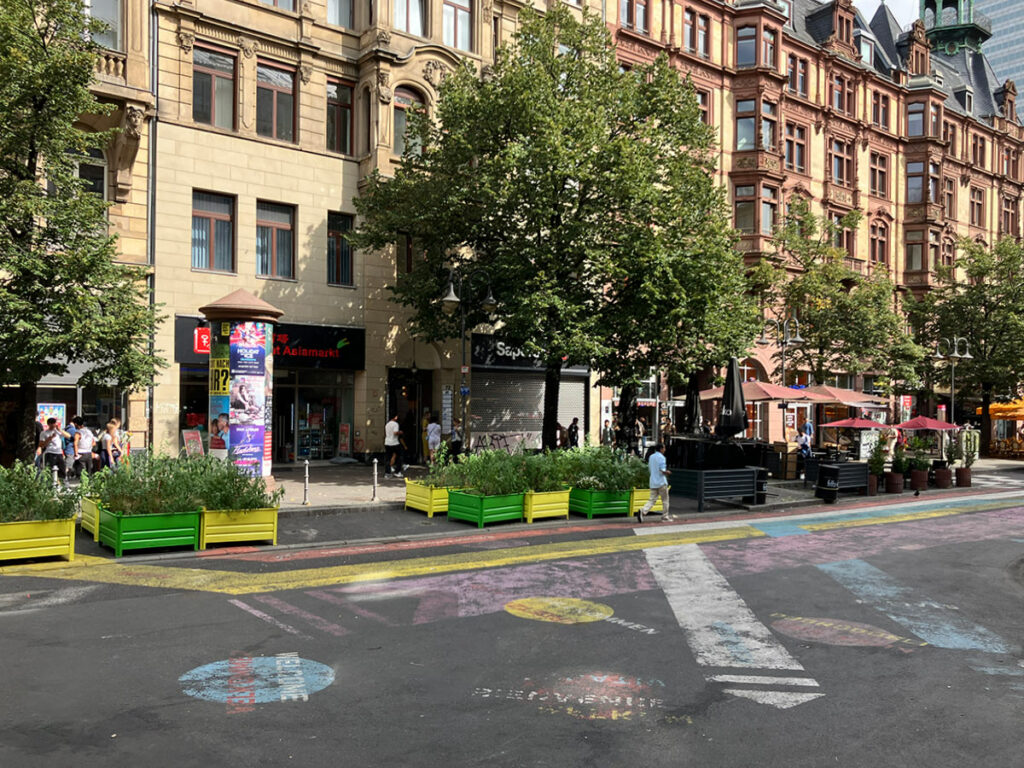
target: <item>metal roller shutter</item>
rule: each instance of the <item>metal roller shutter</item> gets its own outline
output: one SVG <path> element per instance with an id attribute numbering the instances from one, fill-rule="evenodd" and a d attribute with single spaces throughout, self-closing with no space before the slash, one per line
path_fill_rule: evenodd
<path id="1" fill-rule="evenodd" d="M 533 373 L 474 372 L 471 377 L 471 415 L 473 448 L 484 447 L 513 448 L 521 443 L 530 448 L 539 448 L 543 419 L 544 375 Z M 586 387 L 586 381 L 582 379 L 563 379 L 560 386 L 559 399 L 559 420 L 567 426 L 575 416 L 584 424 Z"/>

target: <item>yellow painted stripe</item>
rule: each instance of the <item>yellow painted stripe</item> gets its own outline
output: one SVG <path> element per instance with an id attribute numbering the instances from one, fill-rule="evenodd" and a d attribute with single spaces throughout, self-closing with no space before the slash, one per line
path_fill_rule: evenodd
<path id="1" fill-rule="evenodd" d="M 464 553 L 390 561 L 252 574 L 226 571 L 112 563 L 85 568 L 60 567 L 47 571 L 25 572 L 30 575 L 48 578 L 209 592 L 237 595 L 269 592 L 380 580 L 390 580 L 569 558 L 583 557 L 677 545 L 765 537 L 763 532 L 749 526 L 734 527 L 690 532 L 683 531 L 639 537 L 631 536 L 581 541 L 552 543 L 526 548 L 517 547 L 481 552 Z M 16 573 L 12 567 L 6 573 Z"/>
<path id="2" fill-rule="evenodd" d="M 895 515 L 871 517 L 850 520 L 810 524 L 798 526 L 809 531 L 823 531 L 888 523 L 894 523 L 936 518 L 961 514 L 965 512 L 975 512 L 1006 507 L 1005 503 L 956 507 Z"/>

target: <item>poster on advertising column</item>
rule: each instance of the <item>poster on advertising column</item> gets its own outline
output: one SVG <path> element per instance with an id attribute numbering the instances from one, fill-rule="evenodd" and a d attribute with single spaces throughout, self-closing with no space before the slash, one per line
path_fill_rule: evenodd
<path id="1" fill-rule="evenodd" d="M 229 424 L 229 398 L 231 381 L 230 368 L 230 341 L 231 325 L 226 322 L 216 322 L 211 325 L 209 368 L 209 416 L 210 422 L 208 451 L 211 456 L 227 459 L 230 439 Z"/>
<path id="2" fill-rule="evenodd" d="M 274 341 L 273 324 L 265 323 L 266 333 L 264 358 L 265 392 L 264 415 L 264 436 L 262 474 L 265 478 L 271 475 L 272 460 L 272 448 L 273 442 L 272 438 L 273 408 L 273 357 Z"/>
<path id="3" fill-rule="evenodd" d="M 268 387 L 266 362 L 268 338 L 272 333 L 269 323 L 246 321 L 231 324 L 229 347 L 230 388 L 229 395 L 229 457 L 236 465 L 244 468 L 253 475 L 264 475 L 266 421 L 268 409 L 267 396 Z"/>

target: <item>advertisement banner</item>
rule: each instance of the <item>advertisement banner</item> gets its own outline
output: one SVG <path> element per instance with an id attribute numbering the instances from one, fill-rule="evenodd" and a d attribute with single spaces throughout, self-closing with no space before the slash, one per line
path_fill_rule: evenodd
<path id="1" fill-rule="evenodd" d="M 273 441 L 272 434 L 273 412 L 273 365 L 274 333 L 272 324 L 266 324 L 264 362 L 265 390 L 264 415 L 264 446 L 262 476 L 269 476 L 271 472 Z"/>
<path id="2" fill-rule="evenodd" d="M 37 403 L 37 421 L 45 426 L 49 418 L 55 418 L 57 421 L 57 426 L 63 428 L 66 424 L 66 405 L 62 403 Z"/>
<path id="3" fill-rule="evenodd" d="M 211 327 L 209 370 L 209 403 L 210 433 L 208 450 L 211 456 L 227 459 L 230 442 L 229 423 L 231 379 L 230 372 L 230 346 L 231 324 L 226 322 L 216 322 Z"/>
<path id="4" fill-rule="evenodd" d="M 351 453 L 350 440 L 351 428 L 349 423 L 340 423 L 339 427 L 337 453 L 340 455 L 346 455 Z"/>
<path id="5" fill-rule="evenodd" d="M 198 456 L 203 456 L 204 452 L 202 436 L 200 430 L 182 430 L 182 436 L 185 453 L 187 457 Z"/>
<path id="6" fill-rule="evenodd" d="M 255 425 L 231 423 L 230 428 L 230 453 L 232 461 L 238 466 L 245 468 L 253 475 L 261 475 L 263 466 L 264 442 L 264 428 L 262 424 Z"/>

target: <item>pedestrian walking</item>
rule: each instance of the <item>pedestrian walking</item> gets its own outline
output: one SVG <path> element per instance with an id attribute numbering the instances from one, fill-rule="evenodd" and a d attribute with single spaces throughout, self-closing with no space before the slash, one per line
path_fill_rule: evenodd
<path id="1" fill-rule="evenodd" d="M 76 430 L 73 440 L 73 469 L 77 478 L 81 478 L 83 469 L 87 475 L 92 475 L 94 469 L 93 456 L 93 449 L 96 441 L 96 437 L 89 427 L 85 426 L 81 417 L 77 416 L 72 420 Z"/>
<path id="2" fill-rule="evenodd" d="M 578 417 L 574 417 L 567 431 L 568 437 L 568 444 L 570 448 L 579 448 L 579 434 L 580 430 Z"/>
<path id="3" fill-rule="evenodd" d="M 64 439 L 65 477 L 70 477 L 74 475 L 75 452 L 74 443 L 77 431 L 74 421 L 80 418 L 76 415 L 70 421 L 65 429 L 65 434 L 69 436 Z"/>
<path id="4" fill-rule="evenodd" d="M 605 419 L 601 435 L 601 441 L 602 445 L 609 447 L 613 446 L 615 441 L 615 432 L 609 420 Z"/>
<path id="5" fill-rule="evenodd" d="M 464 440 L 462 424 L 460 418 L 454 418 L 452 422 L 450 441 L 450 456 L 453 460 L 461 454 L 463 449 Z"/>
<path id="6" fill-rule="evenodd" d="M 650 498 L 637 513 L 638 523 L 643 523 L 645 514 L 651 511 L 660 496 L 663 507 L 662 521 L 672 521 L 673 519 L 669 512 L 668 477 L 671 471 L 667 469 L 664 443 L 658 442 L 648 460 Z"/>
<path id="7" fill-rule="evenodd" d="M 401 436 L 404 434 L 399 425 L 398 415 L 394 414 L 386 424 L 384 444 L 386 455 L 385 477 L 402 478 Z"/>
<path id="8" fill-rule="evenodd" d="M 102 435 L 100 441 L 100 462 L 102 467 L 106 467 L 113 470 L 117 468 L 120 462 L 121 454 L 120 444 L 118 439 L 117 430 L 118 425 L 116 421 L 112 420 L 107 422 L 105 431 Z"/>
<path id="9" fill-rule="evenodd" d="M 69 434 L 58 426 L 56 417 L 47 419 L 46 429 L 40 433 L 35 456 L 41 457 L 42 463 L 47 471 L 52 471 L 51 467 L 56 467 L 58 475 L 63 481 L 66 477 L 66 465 L 64 451 L 64 440 Z"/>
<path id="10" fill-rule="evenodd" d="M 441 426 L 436 415 L 432 415 L 427 426 L 427 444 L 429 460 L 432 465 L 436 459 L 438 450 L 441 443 Z"/>

